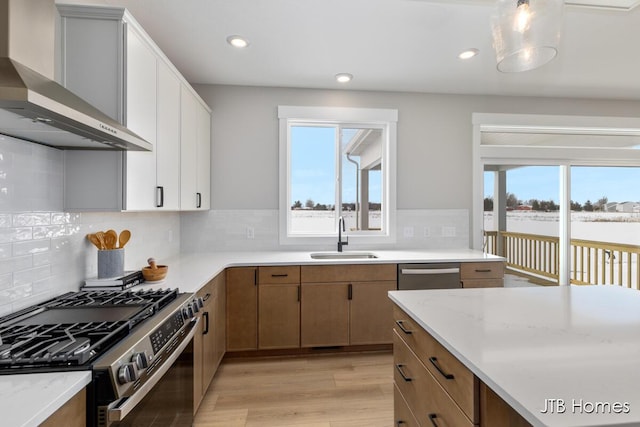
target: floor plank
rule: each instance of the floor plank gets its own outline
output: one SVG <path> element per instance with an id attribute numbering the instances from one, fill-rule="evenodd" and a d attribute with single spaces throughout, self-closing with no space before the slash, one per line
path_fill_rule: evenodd
<path id="1" fill-rule="evenodd" d="M 310 427 L 393 427 L 393 388 L 392 353 L 386 352 L 295 357 L 224 360 L 203 400 L 194 422 L 194 427 L 283 427 L 287 426 Z"/>

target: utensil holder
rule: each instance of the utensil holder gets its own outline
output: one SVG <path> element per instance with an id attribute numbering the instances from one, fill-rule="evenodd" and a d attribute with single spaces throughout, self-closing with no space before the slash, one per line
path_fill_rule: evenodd
<path id="1" fill-rule="evenodd" d="M 123 276 L 124 272 L 124 248 L 119 249 L 103 250 L 98 250 L 98 279 L 109 278 L 114 278 Z"/>

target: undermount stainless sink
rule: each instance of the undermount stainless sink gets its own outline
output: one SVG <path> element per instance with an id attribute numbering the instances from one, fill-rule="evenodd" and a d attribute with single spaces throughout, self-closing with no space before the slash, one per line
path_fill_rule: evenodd
<path id="1" fill-rule="evenodd" d="M 316 253 L 311 253 L 310 256 L 313 259 L 374 259 L 379 257 L 373 253 L 369 252 L 318 252 Z"/>

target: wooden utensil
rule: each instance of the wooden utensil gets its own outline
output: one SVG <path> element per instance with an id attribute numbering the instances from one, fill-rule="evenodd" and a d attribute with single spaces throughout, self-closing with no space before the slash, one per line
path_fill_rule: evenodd
<path id="1" fill-rule="evenodd" d="M 119 248 L 123 248 L 125 245 L 129 240 L 131 236 L 131 232 L 129 230 L 125 229 L 126 230 L 122 230 L 119 237 Z"/>
<path id="2" fill-rule="evenodd" d="M 89 241 L 97 247 L 95 248 L 101 249 L 101 244 L 99 240 L 95 234 L 91 233 L 92 234 L 87 234 L 87 236 L 86 236 Z"/>
<path id="3" fill-rule="evenodd" d="M 104 234 L 104 238 L 106 249 L 111 250 L 116 249 L 116 246 L 118 242 L 118 236 L 115 230 L 109 229 L 111 230 L 107 230 Z"/>
<path id="4" fill-rule="evenodd" d="M 104 238 L 105 236 L 104 232 L 100 231 L 99 231 L 95 233 L 95 235 L 98 240 L 100 245 L 99 249 L 104 250 L 106 249 L 106 246 Z"/>

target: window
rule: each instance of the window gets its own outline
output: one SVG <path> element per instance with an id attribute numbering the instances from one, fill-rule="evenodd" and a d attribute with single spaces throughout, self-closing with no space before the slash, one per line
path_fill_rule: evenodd
<path id="1" fill-rule="evenodd" d="M 562 285 L 573 283 L 612 283 L 639 288 L 637 269 L 639 264 L 637 254 L 638 240 L 633 217 L 640 201 L 634 186 L 640 170 L 640 120 L 634 118 L 489 114 L 473 113 L 474 165 L 473 195 L 474 199 L 473 234 L 474 249 L 484 248 L 506 256 L 508 267 L 550 278 Z M 509 236 L 508 222 L 509 181 L 518 179 L 516 171 L 528 176 L 521 177 L 520 197 L 526 205 L 510 219 L 521 221 L 519 236 Z M 494 173 L 493 199 L 482 192 L 486 171 Z M 486 229 L 484 210 L 493 210 L 491 229 Z M 589 228 L 575 220 L 583 218 L 591 222 Z M 524 219 L 536 219 L 537 224 L 523 224 Z M 550 200 L 556 191 L 558 200 Z M 525 195 L 533 188 L 537 193 Z M 497 239 L 495 232 L 504 234 Z"/>
<path id="2" fill-rule="evenodd" d="M 280 128 L 280 157 L 282 166 L 280 174 L 280 241 L 284 244 L 327 243 L 336 241 L 338 218 L 342 216 L 345 221 L 346 233 L 352 243 L 392 242 L 394 238 L 393 221 L 395 210 L 395 191 L 389 191 L 395 187 L 395 142 L 397 110 L 346 108 L 299 107 L 280 106 L 279 110 Z"/>

